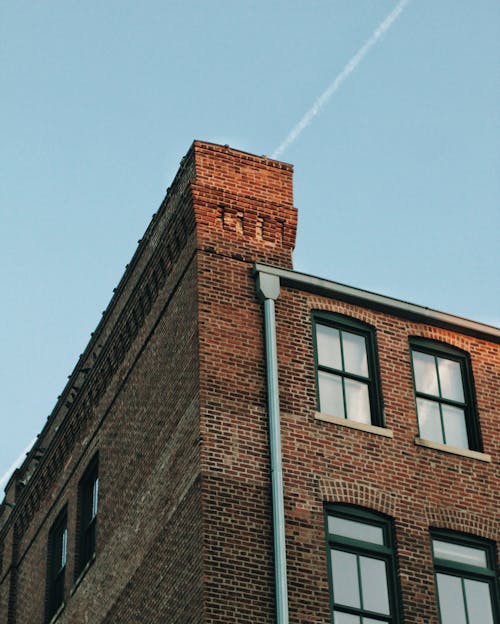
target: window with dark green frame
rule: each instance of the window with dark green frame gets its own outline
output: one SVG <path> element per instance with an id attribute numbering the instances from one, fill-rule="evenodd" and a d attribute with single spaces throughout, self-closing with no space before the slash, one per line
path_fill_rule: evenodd
<path id="1" fill-rule="evenodd" d="M 98 505 L 98 490 L 99 486 L 98 469 L 98 456 L 96 455 L 91 462 L 79 484 L 78 495 L 77 541 L 77 551 L 75 571 L 75 575 L 78 576 L 92 559 L 95 553 L 96 543 L 96 532 Z"/>
<path id="2" fill-rule="evenodd" d="M 495 572 L 496 560 L 494 543 L 482 539 L 462 534 L 433 530 L 431 533 L 436 583 L 441 624 L 500 624 L 498 586 Z"/>
<path id="3" fill-rule="evenodd" d="M 398 592 L 392 525 L 391 521 L 384 516 L 370 511 L 346 505 L 335 504 L 326 507 L 326 528 L 328 547 L 328 563 L 330 583 L 330 598 L 332 613 L 332 623 L 337 624 L 395 624 L 400 623 Z"/>
<path id="4" fill-rule="evenodd" d="M 357 320 L 338 315 L 315 313 L 313 318 L 318 408 L 323 413 L 368 424 L 383 426 L 380 386 L 376 354 L 375 332 L 372 328 Z"/>
<path id="5" fill-rule="evenodd" d="M 432 341 L 420 339 L 412 339 L 411 344 L 412 365 L 419 433 L 420 438 L 465 449 L 481 450 L 480 437 L 477 423 L 471 365 L 467 354 L 450 346 Z"/>
<path id="6" fill-rule="evenodd" d="M 50 621 L 53 616 L 64 602 L 65 586 L 65 575 L 67 556 L 67 511 L 65 507 L 57 518 L 49 532 L 48 549 L 47 602 L 46 621 Z"/>

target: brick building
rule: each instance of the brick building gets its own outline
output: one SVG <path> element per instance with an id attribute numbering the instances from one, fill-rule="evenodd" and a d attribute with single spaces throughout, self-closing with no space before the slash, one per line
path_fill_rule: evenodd
<path id="1" fill-rule="evenodd" d="M 196 141 L 182 162 L 178 174 L 148 228 L 105 313 L 32 450 L 8 483 L 0 517 L 0 623 L 7 624 L 274 623 L 335 624 L 500 624 L 498 582 L 500 416 L 500 331 L 482 324 L 293 271 L 291 256 L 295 240 L 297 215 L 292 196 L 292 166 L 216 145 Z"/>

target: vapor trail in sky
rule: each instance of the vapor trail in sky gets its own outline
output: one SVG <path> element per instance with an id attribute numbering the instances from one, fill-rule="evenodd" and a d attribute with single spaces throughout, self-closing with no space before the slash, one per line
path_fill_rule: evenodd
<path id="1" fill-rule="evenodd" d="M 270 157 L 276 158 L 282 154 L 298 137 L 327 103 L 332 96 L 361 62 L 370 50 L 391 27 L 403 11 L 410 0 L 401 0 L 391 13 L 385 18 L 359 50 L 345 66 L 335 79 L 327 88 L 316 100 L 312 106 L 292 129 L 285 139 L 274 151 Z"/>
<path id="2" fill-rule="evenodd" d="M 31 448 L 35 441 L 35 437 L 31 441 L 17 458 L 0 478 L 0 492 L 4 488 L 7 482 L 11 475 L 14 471 L 20 464 L 24 458 L 26 454 Z"/>

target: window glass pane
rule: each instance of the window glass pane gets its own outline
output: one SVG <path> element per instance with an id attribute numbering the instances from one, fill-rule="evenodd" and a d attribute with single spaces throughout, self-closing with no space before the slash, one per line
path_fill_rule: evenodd
<path id="1" fill-rule="evenodd" d="M 443 439 L 441 425 L 439 406 L 437 402 L 419 398 L 417 398 L 417 408 L 420 437 L 424 439 L 442 443 Z"/>
<path id="2" fill-rule="evenodd" d="M 333 592 L 335 604 L 340 604 L 352 607 L 360 608 L 360 602 L 358 578 L 356 556 L 353 554 L 337 550 L 332 550 L 331 554 L 332 560 Z"/>
<path id="3" fill-rule="evenodd" d="M 366 349 L 365 338 L 362 336 L 343 331 L 342 332 L 342 341 L 344 360 L 344 367 L 345 371 L 361 376 L 368 377 L 368 369 Z"/>
<path id="4" fill-rule="evenodd" d="M 340 612 L 335 610 L 334 615 L 334 624 L 360 624 L 360 617 L 358 616 Z"/>
<path id="5" fill-rule="evenodd" d="M 465 419 L 465 415 L 463 410 L 442 403 L 442 413 L 446 440 L 446 444 L 452 445 L 461 448 L 469 448 Z"/>
<path id="6" fill-rule="evenodd" d="M 60 569 L 61 569 L 66 565 L 67 555 L 67 530 L 66 527 L 63 531 L 61 538 L 61 552 Z"/>
<path id="7" fill-rule="evenodd" d="M 438 589 L 440 613 L 441 617 L 441 624 L 466 624 L 465 609 L 461 584 L 461 578 L 439 573 L 436 576 Z"/>
<path id="8" fill-rule="evenodd" d="M 468 615 L 470 623 L 494 624 L 493 617 L 492 603 L 491 598 L 489 585 L 487 583 L 468 579 L 464 579 Z"/>
<path id="9" fill-rule="evenodd" d="M 320 402 L 320 408 L 321 412 L 343 418 L 345 418 L 343 397 L 342 382 L 341 378 L 339 376 L 319 371 L 318 375 Z"/>
<path id="10" fill-rule="evenodd" d="M 362 620 L 362 624 L 380 624 L 386 622 L 388 622 L 388 620 L 383 619 L 383 620 L 368 618 L 364 617 Z"/>
<path id="11" fill-rule="evenodd" d="M 434 356 L 423 353 L 417 351 L 413 351 L 412 354 L 416 391 L 432 395 L 439 396 L 438 383 Z"/>
<path id="12" fill-rule="evenodd" d="M 93 484 L 92 501 L 92 510 L 91 517 L 92 519 L 96 517 L 97 513 L 98 503 L 98 478 L 96 478 Z"/>
<path id="13" fill-rule="evenodd" d="M 438 357 L 437 359 L 438 363 L 439 377 L 441 389 L 441 396 L 444 398 L 460 402 L 464 402 L 464 397 L 460 364 L 456 361 Z"/>
<path id="14" fill-rule="evenodd" d="M 374 612 L 389 615 L 389 604 L 387 582 L 386 562 L 382 560 L 361 556 L 360 559 L 360 571 L 362 583 L 363 608 Z"/>
<path id="15" fill-rule="evenodd" d="M 316 332 L 318 355 L 318 360 L 319 364 L 340 370 L 342 370 L 342 366 L 339 331 L 336 329 L 328 326 L 317 324 L 316 327 Z"/>
<path id="16" fill-rule="evenodd" d="M 349 379 L 345 378 L 345 383 L 347 418 L 360 422 L 371 424 L 370 404 L 367 384 Z"/>
<path id="17" fill-rule="evenodd" d="M 474 566 L 487 568 L 486 552 L 482 549 L 465 546 L 459 544 L 433 539 L 433 551 L 435 557 Z"/>
<path id="18" fill-rule="evenodd" d="M 384 544 L 384 537 L 382 528 L 377 526 L 361 522 L 354 521 L 334 516 L 328 516 L 328 529 L 330 533 L 339 535 L 345 537 L 356 539 L 382 545 Z"/>

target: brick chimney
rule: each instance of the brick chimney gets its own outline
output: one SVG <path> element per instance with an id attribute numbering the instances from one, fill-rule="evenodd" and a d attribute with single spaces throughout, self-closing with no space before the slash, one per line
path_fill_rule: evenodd
<path id="1" fill-rule="evenodd" d="M 293 191 L 292 184 L 293 166 L 262 156 L 257 156 L 230 148 L 196 140 L 186 158 L 186 164 L 191 170 L 191 192 L 197 230 L 197 244 L 199 249 L 250 262 L 257 260 L 292 269 L 292 254 L 295 244 L 297 221 L 297 211 L 293 205 Z"/>

